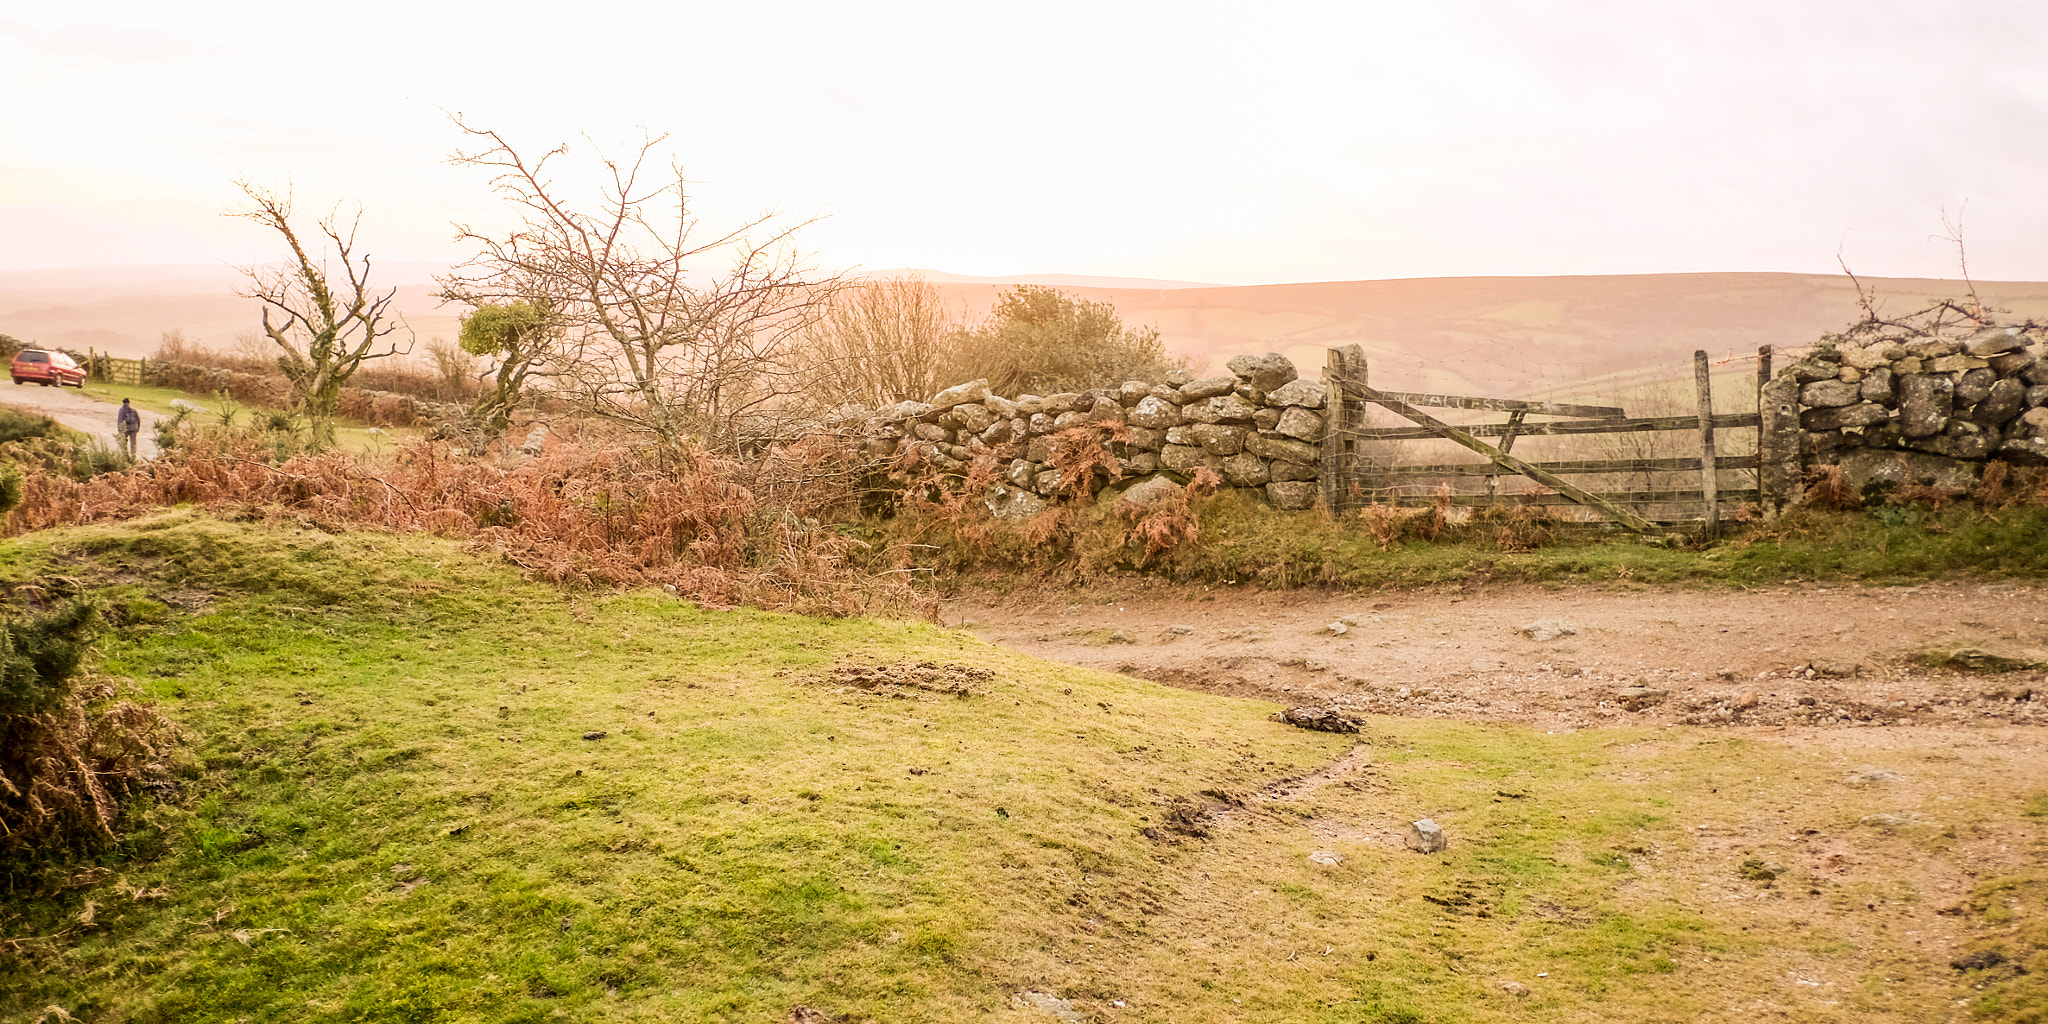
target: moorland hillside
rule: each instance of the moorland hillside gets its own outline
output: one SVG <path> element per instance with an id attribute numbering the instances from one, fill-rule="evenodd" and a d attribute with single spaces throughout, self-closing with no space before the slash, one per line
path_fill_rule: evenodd
<path id="1" fill-rule="evenodd" d="M 1056 275 L 974 279 L 925 270 L 953 309 L 970 317 L 987 311 L 1003 288 L 1015 283 L 1047 284 L 1115 305 L 1125 323 L 1157 326 L 1169 352 L 1191 359 L 1198 371 L 1219 368 L 1233 355 L 1279 350 L 1314 377 L 1329 346 L 1358 342 L 1364 347 L 1379 379 L 1392 387 L 1514 396 L 1573 386 L 1579 382 L 1670 369 L 1673 377 L 1688 371 L 1693 350 L 1740 357 L 1765 344 L 1798 347 L 1859 318 L 1855 284 L 1841 275 L 1746 273 L 1412 279 L 1231 286 Z M 231 267 L 171 266 L 0 272 L 0 332 L 49 345 L 146 356 L 168 329 L 215 348 L 227 348 L 256 325 L 256 304 L 234 294 L 242 279 Z M 381 278 L 399 289 L 397 307 L 419 338 L 455 337 L 458 312 L 432 298 L 434 264 L 405 263 L 380 266 Z M 1906 313 L 1933 297 L 1962 294 L 1962 282 L 1868 277 L 1863 282 L 1891 312 Z M 2010 310 L 2009 321 L 2048 317 L 2048 282 L 1978 282 L 1984 301 Z"/>

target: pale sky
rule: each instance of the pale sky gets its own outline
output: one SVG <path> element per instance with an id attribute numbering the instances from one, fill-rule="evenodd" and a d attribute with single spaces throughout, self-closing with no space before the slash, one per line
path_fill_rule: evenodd
<path id="1" fill-rule="evenodd" d="M 1859 274 L 1953 277 L 1954 248 L 1930 237 L 1960 210 L 1976 278 L 2048 280 L 2048 5 L 2036 0 L 1801 0 L 1259 3 L 1138 2 L 610 3 L 538 6 L 371 0 L 334 5 L 208 0 L 183 4 L 79 2 L 0 8 L 0 269 L 109 264 L 244 262 L 278 256 L 257 226 L 227 218 L 237 177 L 293 188 L 302 211 L 361 203 L 363 247 L 387 260 L 459 260 L 448 222 L 502 220 L 480 173 L 445 163 L 459 139 L 441 109 L 455 110 L 537 152 L 561 142 L 617 144 L 641 126 L 669 135 L 711 225 L 770 207 L 825 218 L 802 236 L 831 268 L 923 267 L 964 274 L 1068 273 L 1246 284 L 1401 277 L 1760 270 L 1834 273 L 1838 246 Z"/>

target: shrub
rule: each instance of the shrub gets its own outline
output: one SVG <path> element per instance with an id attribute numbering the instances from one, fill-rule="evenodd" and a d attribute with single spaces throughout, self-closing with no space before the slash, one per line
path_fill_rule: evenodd
<path id="1" fill-rule="evenodd" d="M 1858 507 L 1861 503 L 1860 496 L 1848 485 L 1841 467 L 1834 465 L 1820 465 L 1814 467 L 1807 477 L 1801 503 L 1828 510 L 1843 510 Z"/>
<path id="2" fill-rule="evenodd" d="M 1136 328 L 1123 324 L 1111 303 L 1081 299 L 1054 288 L 1020 284 L 1002 295 L 983 322 L 960 333 L 953 347 L 951 380 L 987 379 L 993 392 L 1009 395 L 1029 391 L 1079 390 L 1130 380 L 1157 380 L 1169 370 L 1185 368 L 1181 362 L 1167 356 L 1156 327 Z"/>
<path id="3" fill-rule="evenodd" d="M 0 407 L 0 443 L 14 442 L 61 435 L 67 431 L 50 418 L 7 407 Z"/>
<path id="4" fill-rule="evenodd" d="M 98 605 L 77 596 L 40 615 L 0 624 L 0 850 L 40 847 L 61 839 L 113 841 L 124 800 L 140 790 L 168 785 L 169 770 L 163 757 L 175 743 L 175 733 L 168 721 L 146 706 L 119 699 L 110 683 L 76 686 L 75 677 L 88 644 L 103 622 Z"/>

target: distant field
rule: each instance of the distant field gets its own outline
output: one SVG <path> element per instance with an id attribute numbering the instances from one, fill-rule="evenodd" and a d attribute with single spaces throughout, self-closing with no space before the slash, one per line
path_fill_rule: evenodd
<path id="1" fill-rule="evenodd" d="M 1631 384 L 1688 376 L 1695 349 L 1729 360 L 1719 372 L 1753 367 L 1757 346 L 1801 347 L 1858 319 L 1855 290 L 1846 277 L 1772 272 L 1582 277 L 1460 278 L 1315 283 L 1248 287 L 1142 289 L 1122 288 L 1077 289 L 1092 298 L 1113 301 L 1127 322 L 1158 325 L 1171 352 L 1192 356 L 1200 366 L 1218 370 L 1231 355 L 1279 351 L 1293 359 L 1306 377 L 1318 377 L 1328 347 L 1355 342 L 1365 348 L 1375 381 L 1398 389 L 1518 396 L 1612 375 L 1631 377 Z M 1979 292 L 1989 303 L 2011 309 L 2011 319 L 2048 317 L 2048 282 L 1979 282 Z M 1892 312 L 1908 312 L 1928 298 L 1962 293 L 1961 283 L 1916 279 L 1865 279 Z M 970 309 L 986 308 L 998 289 L 992 284 L 941 284 L 951 300 Z"/>
<path id="2" fill-rule="evenodd" d="M 1192 358 L 1201 370 L 1219 370 L 1231 355 L 1281 351 L 1315 379 L 1328 346 L 1358 343 L 1367 351 L 1375 381 L 1400 389 L 1513 396 L 1585 392 L 1580 383 L 1605 377 L 1629 387 L 1687 376 L 1693 351 L 1703 349 L 1724 361 L 1721 372 L 1753 371 L 1757 346 L 1799 347 L 1858 318 L 1854 288 L 1846 277 L 1772 272 L 1611 276 L 1407 279 L 1236 287 L 1061 276 L 1018 277 L 1114 303 L 1127 322 L 1158 326 L 1170 351 Z M 230 348 L 257 325 L 255 304 L 234 294 L 243 279 L 230 267 L 197 266 L 112 268 L 0 273 L 0 332 L 45 344 L 146 356 L 164 331 L 175 329 L 212 348 Z M 380 278 L 399 289 L 396 306 L 420 341 L 456 335 L 459 310 L 441 307 L 431 298 L 434 264 L 390 264 Z M 2048 318 L 2048 282 L 1980 282 L 1978 291 L 1989 303 L 2011 309 L 2010 319 Z M 1908 312 L 1930 297 L 1961 294 L 1960 281 L 1866 278 L 1890 311 Z M 931 278 L 954 308 L 970 316 L 987 310 L 1006 283 L 934 273 Z"/>

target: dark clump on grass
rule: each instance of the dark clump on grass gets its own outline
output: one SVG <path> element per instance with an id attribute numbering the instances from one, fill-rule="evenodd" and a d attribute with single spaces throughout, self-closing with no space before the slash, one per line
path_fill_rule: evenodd
<path id="1" fill-rule="evenodd" d="M 40 615 L 0 624 L 0 853 L 32 851 L 59 845 L 92 846 L 115 840 L 125 800 L 140 792 L 170 785 L 165 757 L 176 740 L 170 723 L 148 707 L 120 699 L 111 683 L 78 684 L 81 658 L 104 622 L 98 603 L 75 597 Z"/>
<path id="2" fill-rule="evenodd" d="M 1950 964 L 1972 987 L 1974 1019 L 2031 1022 L 2048 1021 L 2048 920 L 2039 909 L 2048 903 L 2048 872 L 2035 868 L 1981 882 L 1962 902 L 1942 912 L 1962 917 L 1979 933 Z"/>

